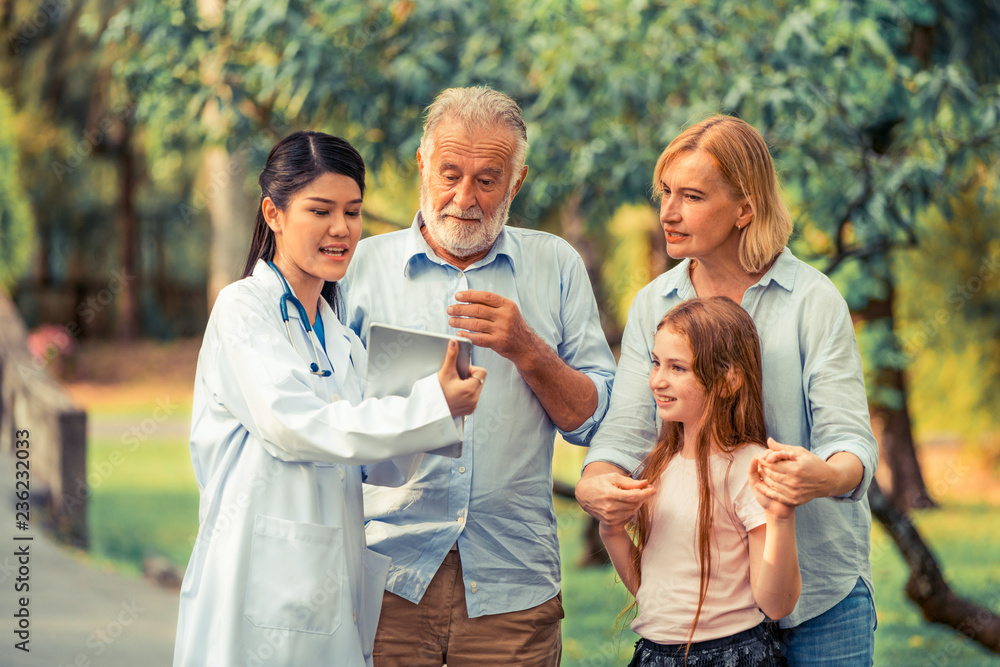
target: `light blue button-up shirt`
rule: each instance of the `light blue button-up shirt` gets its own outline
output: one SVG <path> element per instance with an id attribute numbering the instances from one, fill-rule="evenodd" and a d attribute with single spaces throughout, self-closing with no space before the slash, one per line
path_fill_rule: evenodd
<path id="1" fill-rule="evenodd" d="M 511 361 L 486 348 L 473 347 L 472 362 L 489 372 L 476 411 L 467 419 L 461 457 L 429 456 L 409 483 L 396 489 L 364 488 L 368 546 L 393 558 L 386 590 L 418 603 L 451 546 L 457 543 L 461 557 L 469 617 L 525 610 L 553 598 L 560 590 L 560 561 L 552 494 L 552 454 L 556 428 Z M 506 226 L 487 256 L 462 271 L 437 257 L 421 235 L 419 213 L 410 229 L 362 240 L 340 287 L 344 300 L 343 321 L 367 343 L 370 323 L 384 323 L 455 335 L 445 308 L 455 303 L 455 293 L 464 290 L 491 291 L 515 302 L 526 322 L 567 364 L 593 380 L 598 398 L 596 410 L 579 428 L 561 435 L 572 444 L 587 445 L 608 406 L 615 364 L 601 328 L 595 298 L 582 259 L 564 239 L 542 232 Z"/>
<path id="2" fill-rule="evenodd" d="M 741 304 L 756 323 L 762 349 L 765 424 L 768 435 L 783 444 L 803 446 L 825 460 L 841 450 L 856 455 L 865 467 L 862 482 L 850 493 L 838 498 L 818 498 L 796 509 L 796 533 L 803 589 L 794 612 L 780 622 L 783 627 L 792 627 L 821 614 L 845 598 L 861 577 L 872 591 L 872 578 L 869 558 L 871 519 L 866 493 L 879 457 L 871 428 L 860 358 L 848 306 L 827 276 L 795 258 L 786 247 L 759 282 L 747 289 Z M 655 327 L 674 305 L 697 296 L 689 275 L 690 260 L 685 260 L 641 289 L 629 311 L 610 409 L 593 440 L 584 465 L 597 461 L 609 462 L 629 471 L 637 471 L 655 442 L 658 429 L 655 405 L 648 384 Z"/>

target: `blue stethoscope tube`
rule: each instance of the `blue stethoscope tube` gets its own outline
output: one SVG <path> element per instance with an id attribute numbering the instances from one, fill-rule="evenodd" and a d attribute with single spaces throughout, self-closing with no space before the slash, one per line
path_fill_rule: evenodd
<path id="1" fill-rule="evenodd" d="M 287 282 L 282 274 L 271 260 L 268 264 L 281 280 L 285 290 L 279 301 L 280 312 L 293 348 L 297 350 L 290 328 L 287 303 L 290 301 L 298 313 L 307 338 L 311 343 L 314 354 L 315 362 L 310 363 L 309 367 L 312 374 L 322 377 L 330 377 L 331 371 L 327 370 L 321 370 L 319 363 L 320 358 L 316 342 L 316 337 L 310 324 L 309 319 L 304 307 L 298 299 L 293 295 Z M 322 317 L 318 312 L 317 317 Z"/>

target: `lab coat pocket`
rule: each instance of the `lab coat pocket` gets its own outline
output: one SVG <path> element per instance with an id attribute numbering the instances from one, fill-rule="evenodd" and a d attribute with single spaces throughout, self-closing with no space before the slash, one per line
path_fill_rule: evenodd
<path id="1" fill-rule="evenodd" d="M 345 577 L 345 556 L 343 546 L 343 530 L 339 527 L 302 523 L 258 514 L 255 522 L 243 613 L 249 622 L 259 627 L 324 634 L 333 634 L 341 624 L 341 592 Z"/>
<path id="2" fill-rule="evenodd" d="M 374 641 L 378 624 L 388 572 L 391 562 L 391 558 L 366 548 L 361 597 L 362 606 L 360 628 L 363 652 L 366 658 L 372 654 Z"/>

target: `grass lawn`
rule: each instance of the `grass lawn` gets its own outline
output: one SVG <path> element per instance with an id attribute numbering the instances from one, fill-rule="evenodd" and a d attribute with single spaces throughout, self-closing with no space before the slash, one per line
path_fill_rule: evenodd
<path id="1" fill-rule="evenodd" d="M 1000 656 L 988 652 L 977 644 L 960 636 L 950 628 L 925 622 L 919 608 L 905 597 L 904 588 L 909 575 L 906 566 L 885 530 L 878 524 L 873 529 L 872 562 L 878 623 L 876 634 L 876 665 L 931 665 L 938 667 L 1000 665 Z M 972 504 L 961 504 L 923 512 L 914 518 L 915 524 L 934 554 L 954 593 L 1000 614 L 1000 544 L 995 529 L 1000 525 L 1000 507 Z"/>
<path id="2" fill-rule="evenodd" d="M 90 435 L 88 446 L 88 479 L 91 491 L 88 512 L 91 556 L 98 560 L 112 562 L 116 568 L 135 574 L 141 573 L 143 560 L 150 557 L 165 557 L 182 568 L 186 565 L 194 543 L 198 526 L 198 492 L 190 458 L 186 430 L 191 422 L 189 405 L 165 422 L 156 424 L 156 428 L 142 427 L 149 410 L 144 412 L 132 406 L 122 412 L 90 411 L 90 422 L 99 426 L 99 433 Z"/>
<path id="3" fill-rule="evenodd" d="M 185 436 L 152 434 L 137 447 L 126 446 L 114 432 L 91 438 L 88 466 L 94 484 L 90 507 L 92 557 L 130 573 L 140 573 L 143 557 L 164 556 L 182 568 L 186 564 L 196 534 L 198 497 Z M 568 667 L 595 667 L 626 664 L 636 637 L 628 629 L 615 633 L 616 616 L 627 604 L 624 587 L 616 583 L 612 568 L 578 569 L 585 516 L 575 503 L 557 498 L 564 581 L 564 665 Z M 998 659 L 948 629 L 923 623 L 919 610 L 903 596 L 907 573 L 900 557 L 878 525 L 873 532 L 873 563 L 879 624 L 876 634 L 876 665 L 927 665 L 955 667 L 1000 663 Z M 946 576 L 957 593 L 1000 612 L 1000 542 L 994 532 L 1000 521 L 1000 506 L 949 503 L 945 508 L 916 515 L 917 525 L 944 567 Z M 568 478 L 572 471 L 578 471 L 582 450 L 566 447 L 557 458 L 557 473 Z M 102 410 L 93 416 L 97 423 L 124 425 L 134 420 L 132 407 L 125 415 Z M 180 423 L 188 414 L 174 415 Z"/>
<path id="4" fill-rule="evenodd" d="M 112 561 L 124 571 L 141 574 L 143 559 L 162 555 L 182 568 L 186 565 L 195 540 L 198 523 L 198 493 L 186 448 L 172 444 L 151 444 L 125 456 L 123 461 L 92 493 L 88 513 L 92 555 L 101 560 Z M 90 447 L 91 461 L 103 461 L 113 450 L 107 444 L 97 444 Z M 94 467 L 88 461 L 88 468 L 93 471 Z"/>
<path id="5" fill-rule="evenodd" d="M 136 354 L 125 354 L 114 344 L 101 344 L 87 350 L 88 373 L 69 388 L 79 403 L 87 407 L 90 425 L 88 471 L 92 494 L 89 506 L 91 559 L 138 577 L 145 557 L 163 556 L 183 569 L 187 562 L 197 532 L 198 496 L 188 449 L 192 377 L 198 340 L 169 345 L 145 344 Z M 1000 487 L 995 480 L 995 467 L 980 465 L 975 453 L 924 446 L 921 450 L 923 469 L 932 492 L 943 504 L 943 509 L 916 514 L 915 522 L 936 555 L 956 593 L 1000 613 L 1000 541 L 995 530 L 1000 524 Z M 568 667 L 596 667 L 627 664 L 636 638 L 629 630 L 615 632 L 616 617 L 625 606 L 627 594 L 610 568 L 577 569 L 586 517 L 573 501 L 556 499 L 563 561 L 564 665 Z M 1000 663 L 999 659 L 948 629 L 927 624 L 902 591 L 908 574 L 899 555 L 878 524 L 873 531 L 873 564 L 879 625 L 876 635 L 876 665 L 956 667 Z M 585 450 L 557 442 L 553 473 L 569 483 L 577 479 Z"/>

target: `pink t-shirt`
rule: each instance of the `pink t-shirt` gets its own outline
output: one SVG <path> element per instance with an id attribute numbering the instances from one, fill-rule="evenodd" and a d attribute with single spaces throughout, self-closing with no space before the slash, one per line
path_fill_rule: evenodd
<path id="1" fill-rule="evenodd" d="M 663 644 L 686 643 L 697 608 L 699 595 L 700 567 L 697 554 L 698 494 L 697 463 L 677 455 L 669 462 L 657 484 L 651 531 L 641 562 L 641 583 L 636 596 L 639 612 L 630 627 L 644 639 Z M 749 575 L 748 531 L 765 523 L 766 517 L 749 484 L 747 472 L 753 458 L 767 449 L 757 445 L 748 445 L 732 453 L 732 467 L 728 454 L 717 454 L 709 457 L 715 504 L 711 574 L 706 597 L 693 641 L 704 641 L 729 636 L 758 625 L 764 618 L 753 597 Z M 729 510 L 724 506 L 729 497 Z"/>

